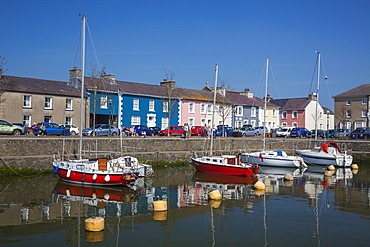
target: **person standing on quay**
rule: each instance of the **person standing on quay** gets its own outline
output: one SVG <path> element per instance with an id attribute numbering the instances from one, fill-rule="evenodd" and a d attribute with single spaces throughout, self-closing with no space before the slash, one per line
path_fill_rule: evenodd
<path id="1" fill-rule="evenodd" d="M 185 123 L 184 126 L 184 139 L 187 139 L 188 131 L 189 133 L 189 128 L 188 123 Z"/>

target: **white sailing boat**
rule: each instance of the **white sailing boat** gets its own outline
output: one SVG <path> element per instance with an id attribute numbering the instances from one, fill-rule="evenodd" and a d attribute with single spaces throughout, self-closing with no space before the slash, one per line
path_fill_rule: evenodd
<path id="1" fill-rule="evenodd" d="M 327 143 L 323 143 L 320 147 L 316 147 L 310 150 L 296 150 L 295 152 L 301 157 L 302 157 L 305 162 L 310 165 L 327 166 L 332 165 L 340 167 L 347 167 L 351 166 L 353 159 L 352 155 L 347 154 L 347 152 L 341 150 L 337 143 L 333 142 L 329 142 Z M 315 126 L 315 130 L 317 133 L 318 110 L 319 93 L 320 81 L 320 71 L 321 53 L 316 51 L 317 55 L 317 76 L 316 103 Z M 317 134 L 315 136 L 315 145 L 317 142 Z"/>
<path id="2" fill-rule="evenodd" d="M 260 166 L 282 167 L 287 168 L 303 168 L 307 166 L 304 162 L 302 158 L 297 156 L 289 156 L 285 151 L 279 150 L 266 150 L 266 136 L 263 132 L 263 147 L 262 151 L 258 152 L 248 153 L 244 153 L 241 155 L 241 159 L 243 162 L 247 162 L 252 164 L 256 164 Z M 263 124 L 266 128 L 266 120 L 267 100 L 268 94 L 267 96 L 268 81 L 269 61 L 269 57 L 266 60 L 266 76 L 265 87 L 264 110 L 264 122 Z"/>

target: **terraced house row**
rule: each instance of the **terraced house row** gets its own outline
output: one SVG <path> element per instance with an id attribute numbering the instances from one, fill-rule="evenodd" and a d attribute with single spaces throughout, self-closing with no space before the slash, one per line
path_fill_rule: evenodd
<path id="1" fill-rule="evenodd" d="M 223 88 L 217 88 L 216 106 L 213 110 L 214 89 L 207 83 L 200 89 L 177 88 L 175 80 L 164 80 L 155 85 L 116 80 L 115 74 L 105 74 L 99 78 L 85 77 L 84 108 L 82 114 L 84 118 L 83 127 L 90 127 L 99 123 L 109 123 L 119 127 L 143 124 L 149 127 L 159 126 L 162 130 L 168 126 L 181 125 L 187 123 L 191 126 L 211 126 L 212 114 L 215 114 L 215 125 L 227 125 L 236 128 L 248 125 L 255 127 L 264 125 L 264 119 L 268 130 L 284 126 L 306 127 L 313 130 L 315 126 L 316 94 L 301 98 L 274 99 L 268 95 L 266 111 L 264 109 L 264 98 L 258 98 L 248 89 L 240 91 Z M 30 126 L 34 122 L 53 122 L 61 124 L 72 124 L 80 126 L 81 114 L 80 110 L 81 98 L 81 69 L 73 68 L 70 72 L 69 81 L 57 81 L 4 75 L 0 74 L 0 119 L 4 119 L 10 122 L 22 122 Z M 329 109 L 318 104 L 318 128 L 326 130 L 336 127 L 346 128 L 367 127 L 369 120 L 369 107 L 368 100 L 370 93 L 370 84 L 365 84 L 357 88 L 333 97 L 335 101 L 335 113 Z"/>

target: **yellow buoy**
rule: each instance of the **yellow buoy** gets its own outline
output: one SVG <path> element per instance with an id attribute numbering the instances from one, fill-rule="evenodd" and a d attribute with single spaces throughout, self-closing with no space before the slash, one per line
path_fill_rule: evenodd
<path id="1" fill-rule="evenodd" d="M 218 208 L 220 206 L 221 202 L 221 200 L 210 200 L 209 203 L 212 208 Z"/>
<path id="2" fill-rule="evenodd" d="M 153 215 L 153 219 L 155 220 L 162 221 L 167 219 L 167 211 L 162 211 L 158 212 L 154 212 Z"/>
<path id="3" fill-rule="evenodd" d="M 292 174 L 288 173 L 286 175 L 285 173 L 284 180 L 289 181 L 293 181 L 294 179 Z"/>
<path id="4" fill-rule="evenodd" d="M 90 231 L 97 232 L 95 231 L 100 231 L 104 230 L 104 218 L 100 217 L 92 217 L 85 220 L 85 230 Z"/>
<path id="5" fill-rule="evenodd" d="M 164 211 L 168 210 L 167 209 L 167 201 L 161 200 L 157 200 L 159 201 L 155 201 L 151 202 L 153 203 L 153 210 L 157 212 Z"/>
<path id="6" fill-rule="evenodd" d="M 265 190 L 261 189 L 258 189 L 254 190 L 255 195 L 260 196 L 264 195 L 265 194 Z"/>
<path id="7" fill-rule="evenodd" d="M 264 190 L 265 189 L 265 185 L 262 181 L 258 181 L 254 184 L 254 188 L 260 190 Z"/>
<path id="8" fill-rule="evenodd" d="M 358 165 L 356 164 L 352 164 L 351 167 L 352 169 L 357 170 L 358 169 Z"/>
<path id="9" fill-rule="evenodd" d="M 330 165 L 326 168 L 330 171 L 335 171 L 335 167 L 332 165 Z"/>
<path id="10" fill-rule="evenodd" d="M 221 200 L 222 197 L 220 191 L 218 190 L 214 190 L 209 193 L 209 198 L 213 200 Z"/>

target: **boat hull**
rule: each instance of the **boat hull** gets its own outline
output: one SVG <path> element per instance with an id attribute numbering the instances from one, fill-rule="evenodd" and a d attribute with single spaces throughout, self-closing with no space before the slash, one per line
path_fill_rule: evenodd
<path id="1" fill-rule="evenodd" d="M 192 162 L 197 171 L 208 173 L 225 175 L 236 176 L 254 176 L 258 173 L 258 169 L 260 169 L 256 166 L 242 165 L 239 166 L 235 165 L 215 164 L 204 162 L 202 162 L 200 158 L 192 158 Z"/>
<path id="2" fill-rule="evenodd" d="M 256 164 L 260 166 L 269 166 L 273 167 L 290 168 L 299 168 L 304 167 L 306 166 L 303 161 L 298 157 L 293 157 L 273 156 L 274 157 L 264 156 L 260 157 L 259 153 L 253 153 L 249 154 L 245 154 L 247 163 Z"/>
<path id="3" fill-rule="evenodd" d="M 352 163 L 353 159 L 352 155 L 340 154 L 335 155 L 323 152 L 315 152 L 311 150 L 296 150 L 296 152 L 299 156 L 303 158 L 304 162 L 310 165 L 323 166 L 327 166 L 331 165 L 341 167 L 350 167 Z"/>
<path id="4" fill-rule="evenodd" d="M 111 173 L 99 171 L 93 172 L 86 172 L 73 170 L 60 167 L 55 167 L 54 173 L 58 175 L 61 180 L 72 183 L 89 185 L 106 186 L 127 185 L 134 184 L 138 177 L 138 173 L 127 172 L 125 173 Z"/>

